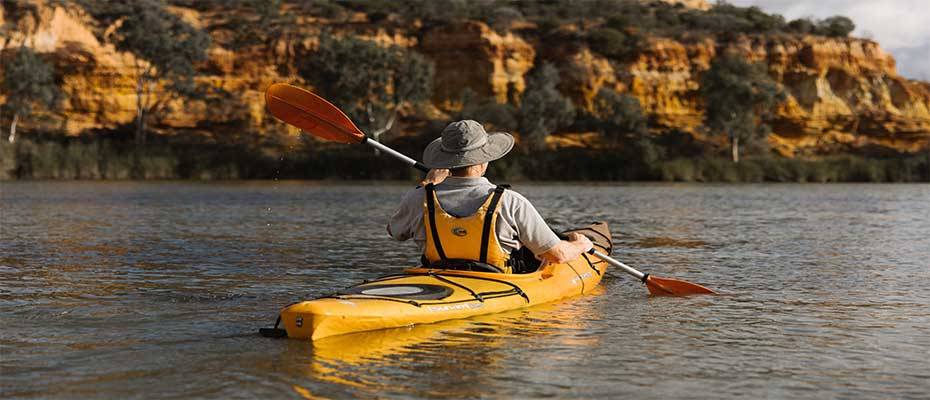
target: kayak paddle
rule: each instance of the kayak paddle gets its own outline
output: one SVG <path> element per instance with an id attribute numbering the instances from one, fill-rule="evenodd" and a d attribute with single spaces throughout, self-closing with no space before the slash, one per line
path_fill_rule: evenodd
<path id="1" fill-rule="evenodd" d="M 684 296 L 700 294 L 717 294 L 712 290 L 700 285 L 676 279 L 657 277 L 643 273 L 617 260 L 592 248 L 588 253 L 593 255 L 637 278 L 646 286 L 652 296 Z"/>
<path id="2" fill-rule="evenodd" d="M 367 144 L 396 158 L 424 172 L 428 172 L 429 168 L 413 159 L 386 146 L 368 137 L 336 106 L 312 92 L 292 85 L 281 83 L 277 83 L 270 86 L 265 92 L 266 107 L 271 114 L 280 120 L 322 139 L 349 144 Z"/>
<path id="3" fill-rule="evenodd" d="M 326 140 L 349 144 L 367 144 L 396 158 L 424 172 L 428 172 L 429 168 L 409 157 L 367 137 L 339 108 L 314 93 L 292 85 L 277 82 L 268 88 L 265 95 L 267 109 L 274 116 L 280 120 L 315 136 Z M 675 279 L 656 277 L 641 272 L 618 261 L 596 250 L 592 249 L 589 253 L 621 269 L 642 281 L 653 296 L 682 296 L 698 294 L 714 294 L 715 292 L 703 286 Z"/>

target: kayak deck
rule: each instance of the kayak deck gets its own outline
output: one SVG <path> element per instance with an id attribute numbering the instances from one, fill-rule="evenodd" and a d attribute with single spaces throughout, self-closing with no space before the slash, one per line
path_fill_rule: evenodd
<path id="1" fill-rule="evenodd" d="M 545 303 L 586 293 L 598 285 L 607 267 L 607 263 L 593 256 L 584 254 L 571 262 L 547 265 L 535 272 L 526 274 L 511 274 L 416 267 L 407 269 L 403 273 L 381 277 L 317 299 L 299 302 L 286 307 L 280 312 L 280 321 L 289 338 L 309 339 L 314 340 L 341 334 L 429 323 L 501 312 Z M 610 253 L 609 235 L 607 244 L 595 242 L 595 247 Z"/>

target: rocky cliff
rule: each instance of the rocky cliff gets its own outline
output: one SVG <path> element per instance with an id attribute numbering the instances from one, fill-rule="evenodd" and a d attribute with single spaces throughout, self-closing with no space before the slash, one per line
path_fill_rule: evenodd
<path id="1" fill-rule="evenodd" d="M 281 43 L 272 50 L 275 54 L 262 54 L 214 45 L 208 62 L 201 66 L 201 81 L 226 90 L 230 95 L 220 101 L 177 102 L 155 125 L 165 133 L 192 128 L 218 135 L 227 134 L 212 127 L 230 120 L 243 120 L 248 129 L 264 133 L 270 125 L 264 112 L 262 90 L 276 80 L 306 85 L 296 76 L 272 62 L 296 46 L 307 50 L 312 56 L 313 36 L 323 24 L 338 32 L 352 31 L 380 42 L 411 47 L 432 59 L 437 67 L 433 104 L 440 110 L 455 110 L 464 87 L 500 102 L 517 101 L 525 88 L 524 77 L 538 62 L 551 61 L 560 69 L 564 83 L 559 88 L 583 108 L 589 107 L 594 94 L 604 86 L 637 97 L 653 123 L 654 131 L 680 130 L 704 139 L 702 106 L 698 90 L 699 77 L 718 53 L 731 50 L 767 64 L 770 74 L 782 84 L 789 97 L 777 111 L 770 143 L 784 156 L 828 154 L 849 151 L 892 151 L 912 153 L 926 149 L 930 140 L 930 84 L 906 79 L 897 74 L 894 59 L 875 42 L 861 39 L 789 35 L 744 35 L 721 42 L 711 38 L 682 41 L 660 37 L 649 37 L 645 49 L 634 59 L 621 62 L 607 60 L 582 44 L 539 39 L 531 25 L 502 34 L 475 20 L 433 27 L 411 26 L 401 29 L 381 27 L 359 14 L 338 24 L 310 16 L 300 16 L 305 38 L 297 43 Z M 135 56 L 119 51 L 93 34 L 91 18 L 78 7 L 40 4 L 37 13 L 6 21 L 0 9 L 0 23 L 12 22 L 17 30 L 0 39 L 0 49 L 7 54 L 22 44 L 32 47 L 55 63 L 66 98 L 61 112 L 23 125 L 78 135 L 96 128 L 109 129 L 132 122 L 135 112 Z M 225 33 L 212 29 L 218 16 L 179 8 L 174 10 L 219 38 Z M 705 7 L 707 3 L 695 1 L 687 6 Z"/>

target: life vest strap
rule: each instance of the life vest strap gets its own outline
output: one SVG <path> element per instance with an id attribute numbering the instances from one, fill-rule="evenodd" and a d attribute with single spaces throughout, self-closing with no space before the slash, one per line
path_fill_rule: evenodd
<path id="1" fill-rule="evenodd" d="M 487 263 L 488 248 L 490 239 L 492 222 L 499 202 L 504 192 L 510 185 L 497 185 L 494 190 L 484 219 L 479 256 L 481 258 L 478 260 L 482 263 Z"/>
<path id="2" fill-rule="evenodd" d="M 435 210 L 435 184 L 429 183 L 424 187 L 427 198 L 427 206 L 429 222 L 431 234 L 435 248 L 441 260 L 446 260 L 447 258 L 444 252 L 440 239 L 436 223 Z"/>

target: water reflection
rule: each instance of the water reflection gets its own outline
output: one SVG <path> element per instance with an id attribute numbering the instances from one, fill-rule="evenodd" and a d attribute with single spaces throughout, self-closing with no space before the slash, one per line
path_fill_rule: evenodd
<path id="1" fill-rule="evenodd" d="M 365 397 L 388 393 L 400 393 L 413 394 L 417 397 L 447 397 L 460 398 L 481 397 L 489 386 L 499 381 L 500 371 L 505 371 L 517 360 L 510 359 L 513 349 L 525 349 L 543 344 L 553 350 L 538 353 L 535 364 L 550 365 L 556 362 L 582 362 L 582 358 L 600 344 L 598 337 L 585 334 L 588 329 L 587 321 L 603 317 L 584 307 L 585 299 L 536 306 L 532 308 L 439 323 L 351 334 L 327 338 L 312 343 L 313 360 L 310 366 L 310 377 L 357 389 L 360 396 Z M 433 376 L 431 385 L 427 388 L 411 385 L 410 376 Z M 584 297 L 603 294 L 601 289 Z"/>
<path id="2" fill-rule="evenodd" d="M 667 237 L 648 237 L 644 238 L 640 238 L 631 245 L 642 248 L 666 247 L 699 248 L 708 246 L 708 243 L 700 240 L 686 240 Z"/>

